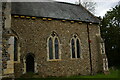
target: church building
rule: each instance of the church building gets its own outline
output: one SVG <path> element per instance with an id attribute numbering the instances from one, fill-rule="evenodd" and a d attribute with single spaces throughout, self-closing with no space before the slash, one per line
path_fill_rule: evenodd
<path id="1" fill-rule="evenodd" d="M 1 28 L 2 38 L 2 42 L 0 42 L 1 47 L 0 50 L 0 55 L 2 60 L 0 62 L 0 66 L 1 70 L 0 71 L 0 75 L 3 77 L 11 77 L 18 78 L 25 74 L 31 72 L 38 75 L 39 77 L 43 77 L 56 76 L 56 77 L 63 76 L 84 75 L 93 75 L 98 73 L 99 72 L 104 72 L 104 73 L 108 72 L 108 63 L 107 58 L 105 52 L 104 42 L 101 37 L 99 24 L 100 20 L 92 14 L 80 4 L 78 5 L 69 3 L 57 2 L 14 2 L 10 3 L 0 3 L 2 6 L 2 12 L 0 12 L 3 16 L 0 17 L 2 21 L 0 24 Z"/>

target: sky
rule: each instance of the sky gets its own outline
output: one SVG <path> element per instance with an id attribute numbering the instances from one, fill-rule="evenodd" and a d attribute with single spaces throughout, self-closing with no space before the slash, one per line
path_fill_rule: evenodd
<path id="1" fill-rule="evenodd" d="M 103 17 L 106 13 L 108 11 L 114 7 L 119 3 L 117 2 L 97 2 L 95 14 L 97 16 L 102 16 Z"/>
<path id="2" fill-rule="evenodd" d="M 95 16 L 99 16 L 103 17 L 107 11 L 108 11 L 114 7 L 116 6 L 114 5 L 117 5 L 120 0 L 93 0 L 97 3 L 96 4 Z M 79 0 L 55 0 L 58 1 L 71 3 L 75 3 L 74 4 L 79 2 Z M 89 0 L 83 0 L 86 1 L 91 1 Z"/>

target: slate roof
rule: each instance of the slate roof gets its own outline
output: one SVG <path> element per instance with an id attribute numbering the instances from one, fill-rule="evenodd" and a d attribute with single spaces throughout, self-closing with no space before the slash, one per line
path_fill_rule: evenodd
<path id="1" fill-rule="evenodd" d="M 42 17 L 46 17 L 60 19 L 75 20 L 82 21 L 86 22 L 99 23 L 98 17 L 97 19 L 95 16 L 94 16 L 83 7 L 80 5 L 71 4 L 58 2 L 13 2 L 12 5 L 12 14 L 22 15 L 31 16 Z"/>

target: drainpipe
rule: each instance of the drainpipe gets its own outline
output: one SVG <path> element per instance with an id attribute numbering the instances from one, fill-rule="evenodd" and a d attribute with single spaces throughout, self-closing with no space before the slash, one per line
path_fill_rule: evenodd
<path id="1" fill-rule="evenodd" d="M 92 65 L 91 52 L 91 47 L 90 34 L 89 29 L 88 25 L 89 27 L 89 23 L 87 23 L 87 27 L 88 39 L 89 50 L 90 62 L 90 73 L 92 76 Z"/>

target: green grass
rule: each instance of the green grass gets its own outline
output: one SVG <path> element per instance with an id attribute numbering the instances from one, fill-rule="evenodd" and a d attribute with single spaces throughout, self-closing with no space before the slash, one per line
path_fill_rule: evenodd
<path id="1" fill-rule="evenodd" d="M 120 78 L 119 75 L 120 77 L 119 72 L 120 74 L 120 70 L 110 70 L 110 73 L 106 75 L 102 73 L 98 73 L 97 75 L 85 76 L 73 76 L 69 78 Z"/>
<path id="2" fill-rule="evenodd" d="M 25 75 L 26 76 L 29 77 L 29 80 L 40 80 L 43 79 L 43 80 L 53 80 L 54 79 L 54 80 L 59 80 L 59 79 L 62 79 L 63 80 L 63 79 L 79 79 L 82 78 L 82 79 L 88 79 L 89 77 L 90 79 L 96 79 L 96 78 L 102 79 L 102 78 L 105 78 L 106 79 L 106 78 L 114 78 L 115 79 L 115 78 L 120 78 L 119 76 L 120 76 L 120 69 L 112 70 L 112 69 L 110 69 L 110 73 L 106 75 L 102 73 L 99 73 L 97 75 L 91 75 L 92 76 L 48 77 L 48 78 L 36 78 L 34 76 L 33 73 L 29 73 L 29 75 L 27 74 L 27 75 Z M 23 78 L 24 76 L 16 80 L 26 80 L 25 78 Z M 31 78 L 31 79 L 30 78 Z M 28 79 L 27 80 L 28 80 Z"/>

